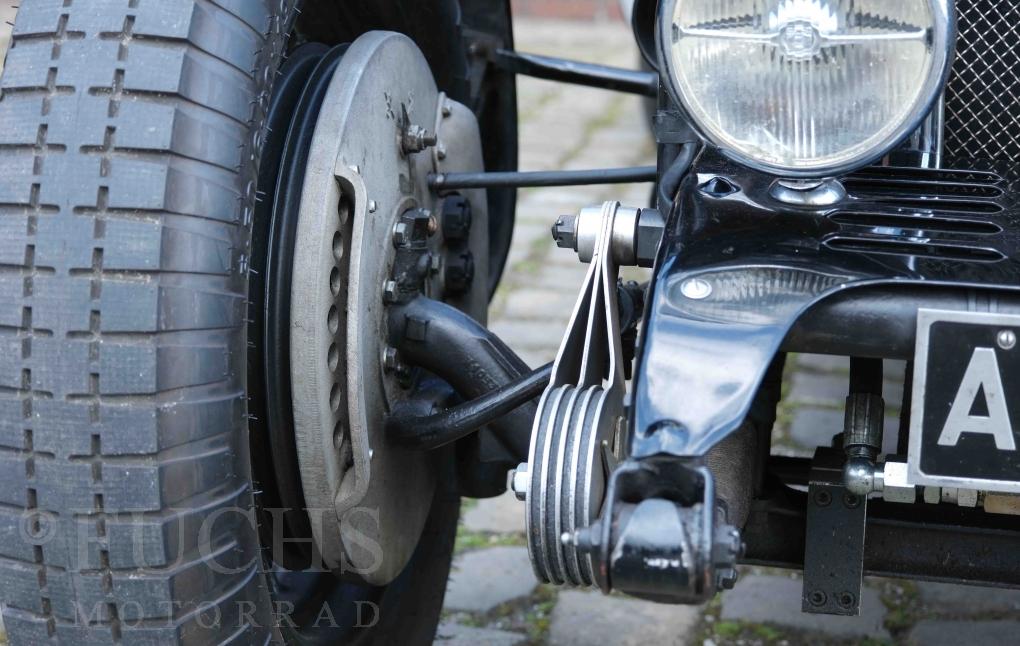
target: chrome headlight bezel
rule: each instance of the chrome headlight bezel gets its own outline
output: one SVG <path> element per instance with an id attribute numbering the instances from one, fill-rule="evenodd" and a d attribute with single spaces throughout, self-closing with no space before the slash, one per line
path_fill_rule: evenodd
<path id="1" fill-rule="evenodd" d="M 948 83 L 954 57 L 957 34 L 955 0 L 927 0 L 932 11 L 932 48 L 934 63 L 924 87 L 924 93 L 905 119 L 891 134 L 878 144 L 857 154 L 840 164 L 806 168 L 777 165 L 746 154 L 728 145 L 695 117 L 673 70 L 674 65 L 671 50 L 673 22 L 677 3 L 684 0 L 662 0 L 659 5 L 655 31 L 660 73 L 671 99 L 683 112 L 692 128 L 704 142 L 718 149 L 727 157 L 744 166 L 776 177 L 794 179 L 819 179 L 841 176 L 869 165 L 885 156 L 917 130 L 935 107 Z"/>

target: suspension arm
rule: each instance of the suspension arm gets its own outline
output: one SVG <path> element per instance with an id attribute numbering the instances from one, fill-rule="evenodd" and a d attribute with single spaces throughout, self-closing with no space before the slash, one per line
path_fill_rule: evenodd
<path id="1" fill-rule="evenodd" d="M 437 190 L 484 188 L 547 187 L 655 182 L 658 170 L 653 166 L 567 171 L 500 172 L 452 173 L 431 174 L 428 178 L 430 188 Z"/>
<path id="2" fill-rule="evenodd" d="M 659 83 L 658 73 L 638 71 L 564 59 L 500 49 L 495 52 L 495 64 L 506 71 L 527 76 L 596 88 L 654 97 L 658 95 Z"/>
<path id="3" fill-rule="evenodd" d="M 548 384 L 552 370 L 552 362 L 500 387 L 483 396 L 440 412 L 431 411 L 427 416 L 419 416 L 417 405 L 398 406 L 386 421 L 386 434 L 411 449 L 430 450 L 438 448 L 467 436 L 484 426 L 496 422 L 500 417 L 538 397 Z"/>
<path id="4" fill-rule="evenodd" d="M 404 304 L 391 307 L 389 314 L 389 339 L 403 360 L 432 372 L 445 381 L 466 401 L 479 398 L 528 374 L 531 369 L 502 340 L 469 316 L 447 304 L 419 296 Z M 499 439 L 515 455 L 527 455 L 532 424 L 538 405 L 530 399 L 491 421 L 491 427 Z"/>

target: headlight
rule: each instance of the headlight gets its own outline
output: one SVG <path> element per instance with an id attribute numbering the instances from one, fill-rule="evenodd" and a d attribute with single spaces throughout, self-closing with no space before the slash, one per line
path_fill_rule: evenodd
<path id="1" fill-rule="evenodd" d="M 675 97 L 684 107 L 702 136 L 733 158 L 752 167 L 785 177 L 818 177 L 838 175 L 871 162 L 889 151 L 920 125 L 943 88 L 955 39 L 955 18 L 948 0 L 664 0 L 660 10 L 659 45 Z"/>

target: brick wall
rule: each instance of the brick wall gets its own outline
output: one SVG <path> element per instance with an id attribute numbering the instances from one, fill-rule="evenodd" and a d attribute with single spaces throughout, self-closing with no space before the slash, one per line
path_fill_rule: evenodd
<path id="1" fill-rule="evenodd" d="M 620 0 L 512 0 L 514 14 L 518 16 L 580 20 L 621 20 Z"/>

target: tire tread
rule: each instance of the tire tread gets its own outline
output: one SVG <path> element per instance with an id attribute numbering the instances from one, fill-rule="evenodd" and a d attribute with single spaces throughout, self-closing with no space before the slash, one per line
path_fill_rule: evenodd
<path id="1" fill-rule="evenodd" d="M 261 571 L 255 527 L 236 513 L 201 538 L 202 522 L 237 507 L 250 510 L 244 389 L 245 309 L 249 232 L 262 119 L 294 11 L 294 0 L 35 0 L 18 11 L 0 91 L 0 297 L 0 483 L 0 563 L 0 593 L 7 632 L 15 644 L 59 640 L 93 643 L 256 643 L 269 639 L 268 595 Z M 213 560 L 237 568 L 229 575 L 209 567 Z M 239 609 L 258 607 L 257 625 Z"/>

